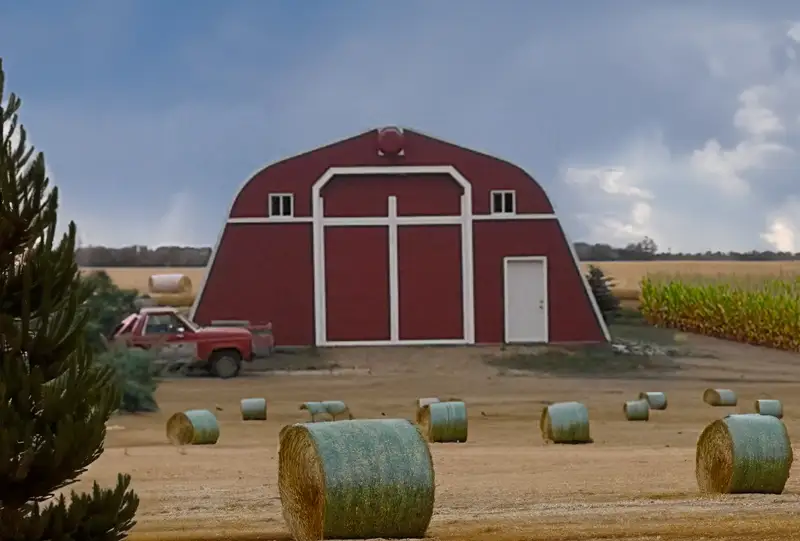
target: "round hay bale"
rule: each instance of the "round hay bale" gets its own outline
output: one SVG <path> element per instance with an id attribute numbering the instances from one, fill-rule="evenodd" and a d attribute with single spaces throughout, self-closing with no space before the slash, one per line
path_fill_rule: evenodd
<path id="1" fill-rule="evenodd" d="M 444 443 L 466 442 L 468 435 L 468 422 L 467 409 L 464 402 L 434 402 L 423 407 L 419 425 L 428 442 Z"/>
<path id="2" fill-rule="evenodd" d="M 625 402 L 623 409 L 625 416 L 628 421 L 648 421 L 650 408 L 648 401 L 644 399 L 634 400 Z"/>
<path id="3" fill-rule="evenodd" d="M 704 390 L 703 399 L 704 402 L 712 406 L 725 406 L 729 407 L 736 406 L 738 402 L 737 395 L 733 390 L 727 389 L 709 389 Z"/>
<path id="4" fill-rule="evenodd" d="M 755 401 L 755 409 L 758 414 L 772 416 L 782 420 L 783 414 L 783 409 L 782 404 L 779 400 L 765 399 L 760 399 Z"/>
<path id="5" fill-rule="evenodd" d="M 650 409 L 655 410 L 665 410 L 667 407 L 667 398 L 664 392 L 641 392 L 639 395 L 639 399 L 642 400 L 643 399 L 647 401 Z"/>
<path id="6" fill-rule="evenodd" d="M 214 444 L 218 441 L 220 433 L 219 425 L 215 416 L 210 410 L 189 410 L 181 413 L 176 413 L 169 418 L 166 425 L 166 430 L 167 436 L 170 442 L 175 445 L 191 445 Z"/>
<path id="7" fill-rule="evenodd" d="M 423 538 L 433 515 L 435 492 L 435 476 L 429 447 L 414 425 L 408 420 L 388 420 L 363 420 L 296 424 L 285 428 L 280 447 L 278 480 L 283 516 L 292 535 L 298 541 L 313 541 L 325 539 Z"/>
<path id="8" fill-rule="evenodd" d="M 315 423 L 320 415 L 328 417 L 332 420 L 337 420 L 337 417 L 346 417 L 352 421 L 353 417 L 347 405 L 342 401 L 322 401 L 320 402 L 306 402 L 300 405 L 300 410 L 307 410 L 311 416 L 311 421 Z"/>
<path id="9" fill-rule="evenodd" d="M 251 420 L 267 420 L 267 404 L 265 398 L 247 398 L 240 401 L 240 408 L 242 416 L 242 420 L 246 421 Z"/>
<path id="10" fill-rule="evenodd" d="M 183 307 L 187 307 L 192 305 L 195 299 L 195 295 L 191 293 L 166 293 L 164 294 L 152 294 L 150 298 L 152 305 L 157 306 Z"/>
<path id="11" fill-rule="evenodd" d="M 282 439 L 288 430 L 292 425 L 284 425 L 279 432 L 278 437 L 278 445 L 277 447 L 279 453 L 280 451 Z"/>
<path id="12" fill-rule="evenodd" d="M 170 273 L 166 274 L 155 274 L 150 276 L 148 280 L 148 289 L 150 294 L 182 294 L 191 293 L 192 287 L 191 279 L 186 275 L 178 273 Z"/>
<path id="13" fill-rule="evenodd" d="M 417 424 L 420 424 L 422 419 L 422 411 L 424 407 L 430 404 L 440 402 L 440 399 L 435 397 L 431 397 L 427 398 L 421 398 L 416 401 L 416 414 L 415 416 Z"/>
<path id="14" fill-rule="evenodd" d="M 772 416 L 756 414 L 733 414 L 713 422 L 706 427 L 698 440 L 696 454 L 696 477 L 701 493 L 763 493 L 778 494 L 782 492 L 789 477 L 793 456 L 789 435 L 783 422 Z"/>
<path id="15" fill-rule="evenodd" d="M 543 408 L 540 420 L 540 428 L 543 439 L 556 443 L 571 444 L 592 443 L 593 441 L 590 436 L 590 428 L 588 410 L 584 405 L 578 402 L 553 403 Z"/>

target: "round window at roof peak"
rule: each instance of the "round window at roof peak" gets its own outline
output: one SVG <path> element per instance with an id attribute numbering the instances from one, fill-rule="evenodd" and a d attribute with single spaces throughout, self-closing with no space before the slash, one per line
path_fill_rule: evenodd
<path id="1" fill-rule="evenodd" d="M 395 156 L 403 154 L 404 148 L 404 135 L 402 129 L 397 127 L 385 127 L 379 129 L 377 134 L 378 140 L 378 150 L 381 155 Z"/>

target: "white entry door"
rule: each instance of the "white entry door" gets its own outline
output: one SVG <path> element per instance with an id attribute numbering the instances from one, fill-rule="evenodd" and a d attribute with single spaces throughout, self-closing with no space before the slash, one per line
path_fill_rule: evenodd
<path id="1" fill-rule="evenodd" d="M 539 343 L 548 341 L 547 271 L 547 257 L 535 257 L 505 257 L 504 262 L 505 329 L 505 342 L 510 343 Z"/>

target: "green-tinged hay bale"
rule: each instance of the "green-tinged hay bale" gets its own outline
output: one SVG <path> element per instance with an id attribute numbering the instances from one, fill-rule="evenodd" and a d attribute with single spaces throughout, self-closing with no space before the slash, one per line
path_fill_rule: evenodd
<path id="1" fill-rule="evenodd" d="M 440 402 L 440 399 L 435 397 L 430 397 L 426 398 L 421 398 L 416 401 L 416 416 L 415 414 L 416 423 L 419 424 L 422 422 L 422 415 L 424 407 L 430 404 Z"/>
<path id="2" fill-rule="evenodd" d="M 429 404 L 422 408 L 421 418 L 419 424 L 425 437 L 429 442 L 442 443 L 466 442 L 468 435 L 468 422 L 467 409 L 464 402 L 439 402 Z"/>
<path id="3" fill-rule="evenodd" d="M 638 395 L 640 400 L 647 400 L 650 410 L 663 410 L 667 409 L 667 398 L 664 392 L 642 392 Z"/>
<path id="4" fill-rule="evenodd" d="M 789 477 L 793 458 L 791 443 L 785 425 L 775 417 L 757 414 L 733 414 L 711 423 L 702 432 L 697 444 L 696 459 L 696 477 L 700 491 L 707 493 L 763 493 L 778 494 L 782 492 Z"/>
<path id="5" fill-rule="evenodd" d="M 170 417 L 167 422 L 166 429 L 167 436 L 170 442 L 175 445 L 194 445 L 213 444 L 217 443 L 220 433 L 219 425 L 215 416 L 211 411 L 205 410 L 189 410 L 184 412 L 175 414 Z"/>
<path id="6" fill-rule="evenodd" d="M 578 402 L 553 403 L 543 408 L 540 420 L 540 430 L 544 439 L 555 443 L 572 444 L 592 443 L 593 441 L 590 436 L 590 427 L 588 409 L 582 404 Z"/>
<path id="7" fill-rule="evenodd" d="M 267 406 L 266 399 L 262 398 L 247 398 L 240 401 L 240 408 L 242 416 L 242 420 L 246 421 L 251 420 L 267 420 Z"/>
<path id="8" fill-rule="evenodd" d="M 623 410 L 626 418 L 629 421 L 648 421 L 650 408 L 648 401 L 644 399 L 628 401 L 627 400 L 623 406 Z"/>
<path id="9" fill-rule="evenodd" d="M 733 390 L 727 389 L 705 389 L 703 396 L 703 401 L 712 406 L 722 406 L 729 407 L 736 406 L 738 402 L 737 395 Z"/>
<path id="10" fill-rule="evenodd" d="M 340 418 L 352 420 L 353 417 L 347 405 L 342 401 L 322 401 L 320 402 L 306 402 L 300 405 L 300 410 L 307 410 L 311 416 L 311 421 L 316 422 L 321 417 L 335 421 Z"/>
<path id="11" fill-rule="evenodd" d="M 407 420 L 387 420 L 349 420 L 326 423 L 306 423 L 289 426 L 281 439 L 278 480 L 283 516 L 294 539 L 298 541 L 314 541 L 326 539 L 424 538 L 433 513 L 435 494 L 435 479 L 432 459 L 428 445 L 415 426 Z"/>
<path id="12" fill-rule="evenodd" d="M 782 404 L 779 400 L 767 399 L 760 399 L 755 401 L 755 409 L 758 414 L 772 416 L 782 420 L 783 414 L 783 409 Z"/>

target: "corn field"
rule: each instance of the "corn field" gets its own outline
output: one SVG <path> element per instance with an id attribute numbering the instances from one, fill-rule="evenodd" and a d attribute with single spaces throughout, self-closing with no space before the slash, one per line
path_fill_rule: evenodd
<path id="1" fill-rule="evenodd" d="M 648 276 L 641 281 L 640 311 L 650 324 L 660 327 L 671 328 L 751 344 L 792 351 L 800 351 L 800 276 L 752 279 L 734 277 L 722 278 L 674 276 L 670 277 Z"/>

